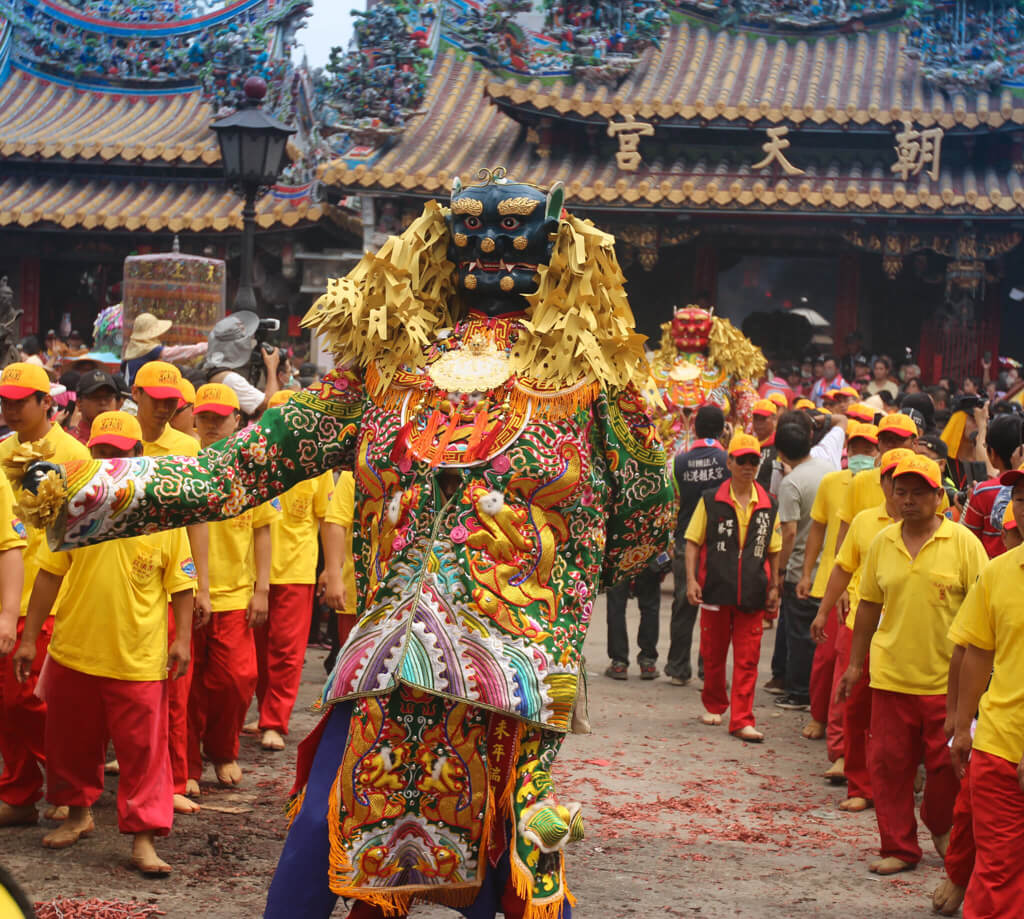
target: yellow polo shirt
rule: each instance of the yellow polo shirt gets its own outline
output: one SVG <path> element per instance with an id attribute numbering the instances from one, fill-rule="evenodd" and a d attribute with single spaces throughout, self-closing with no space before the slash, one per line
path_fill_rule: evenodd
<path id="1" fill-rule="evenodd" d="M 850 524 L 856 515 L 861 512 L 875 507 L 885 502 L 885 498 L 880 482 L 880 468 L 876 466 L 853 477 L 842 504 L 839 509 L 839 517 L 841 521 Z"/>
<path id="2" fill-rule="evenodd" d="M 347 606 L 345 610 L 337 611 L 352 615 L 356 614 L 356 589 L 354 561 L 352 551 L 352 535 L 354 519 L 354 477 L 352 471 L 341 472 L 331 498 L 327 512 L 324 518 L 325 522 L 344 527 L 347 534 L 347 543 L 345 549 L 345 559 L 342 572 L 346 591 Z"/>
<path id="3" fill-rule="evenodd" d="M 6 476 L 0 474 L 0 552 L 16 549 L 24 549 L 27 544 L 27 529 L 14 512 L 14 497 L 11 485 Z"/>
<path id="4" fill-rule="evenodd" d="M 54 424 L 43 438 L 35 443 L 48 445 L 54 451 L 49 461 L 58 464 L 63 464 L 77 460 L 90 460 L 91 456 L 88 449 L 58 425 Z M 39 566 L 39 558 L 46 545 L 45 532 L 25 525 L 27 543 L 23 559 L 24 567 L 24 583 L 21 600 L 21 617 L 26 616 L 28 603 Z M 0 444 L 0 465 L 9 458 L 21 443 L 19 436 L 14 433 Z M 55 603 L 56 610 L 59 603 Z"/>
<path id="5" fill-rule="evenodd" d="M 880 532 L 893 524 L 893 519 L 889 516 L 884 503 L 877 507 L 858 513 L 851 524 L 846 537 L 836 559 L 836 564 L 852 577 L 847 588 L 850 599 L 850 609 L 845 621 L 846 626 L 852 630 L 854 626 L 859 598 L 859 584 L 864 562 L 873 541 Z"/>
<path id="6" fill-rule="evenodd" d="M 256 575 L 253 535 L 254 530 L 271 524 L 279 511 L 267 502 L 232 519 L 214 521 L 209 524 L 209 569 L 211 608 L 214 613 L 246 609 L 253 594 Z"/>
<path id="7" fill-rule="evenodd" d="M 757 503 L 756 487 L 751 486 L 751 495 L 745 508 L 739 505 L 733 486 L 730 481 L 729 498 L 736 513 L 738 524 L 738 545 L 744 546 L 749 523 Z M 685 540 L 702 546 L 706 539 L 707 511 L 703 497 L 698 503 L 691 518 L 684 535 Z M 775 522 L 767 554 L 779 553 L 782 547 L 780 524 L 776 513 Z"/>
<path id="8" fill-rule="evenodd" d="M 333 473 L 327 472 L 314 479 L 301 482 L 270 502 L 280 512 L 274 516 L 271 526 L 273 553 L 270 584 L 315 584 L 318 555 L 318 539 L 319 521 L 325 518 L 334 488 Z"/>
<path id="9" fill-rule="evenodd" d="M 174 456 L 184 456 L 195 457 L 199 455 L 200 445 L 196 439 L 166 424 L 164 430 L 155 441 L 143 441 L 143 455 L 149 457 Z"/>
<path id="10" fill-rule="evenodd" d="M 812 521 L 826 525 L 826 529 L 818 567 L 811 590 L 811 596 L 820 599 L 824 594 L 835 560 L 839 521 L 838 514 L 854 476 L 853 472 L 848 469 L 831 472 L 825 475 L 820 482 L 810 514 Z"/>
<path id="11" fill-rule="evenodd" d="M 864 565 L 859 589 L 861 601 L 884 604 L 885 613 L 872 640 L 870 652 L 870 684 L 872 688 L 915 695 L 943 695 L 946 691 L 952 646 L 947 636 L 950 627 L 966 595 L 988 560 L 983 545 L 967 528 L 942 518 L 937 530 L 912 560 L 902 540 L 903 524 L 897 523 L 883 530 L 871 544 Z"/>
<path id="12" fill-rule="evenodd" d="M 129 681 L 155 681 L 167 678 L 168 595 L 195 589 L 195 571 L 185 530 L 179 529 L 121 539 L 57 553 L 44 547 L 39 568 L 64 578 L 62 600 L 55 619 L 53 635 L 49 647 L 50 656 L 65 667 L 96 676 Z"/>
<path id="13" fill-rule="evenodd" d="M 1018 765 L 1024 753 L 1024 546 L 1019 546 L 990 561 L 969 593 L 950 631 L 950 640 L 961 640 L 983 650 L 995 652 L 991 681 L 980 702 L 978 722 L 973 747 Z"/>

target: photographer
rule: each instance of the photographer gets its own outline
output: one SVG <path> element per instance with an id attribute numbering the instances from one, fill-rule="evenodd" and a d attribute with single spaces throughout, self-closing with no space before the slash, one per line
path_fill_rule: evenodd
<path id="1" fill-rule="evenodd" d="M 985 448 L 988 424 L 988 410 L 981 398 L 975 395 L 962 395 L 954 402 L 952 414 L 941 435 L 949 451 L 947 469 L 958 490 L 965 491 L 975 482 L 989 478 L 996 470 L 989 468 Z"/>
<path id="2" fill-rule="evenodd" d="M 276 320 L 261 320 L 251 311 L 239 311 L 218 322 L 210 332 L 206 364 L 206 382 L 222 383 L 232 389 L 238 397 L 241 410 L 251 417 L 257 417 L 266 409 L 272 396 L 290 380 L 291 370 L 286 354 L 280 349 L 259 340 L 260 334 L 280 328 Z M 265 380 L 262 390 L 254 384 L 261 377 Z M 247 371 L 249 379 L 242 375 Z"/>
<path id="3" fill-rule="evenodd" d="M 1002 531 L 1002 519 L 994 520 L 993 510 L 1003 488 L 999 476 L 1013 468 L 1013 455 L 1022 442 L 1022 419 L 1014 414 L 999 414 L 989 423 L 985 441 L 988 462 L 995 471 L 994 477 L 977 483 L 967 499 L 961 522 L 981 540 L 989 557 L 993 558 L 1005 552 Z"/>

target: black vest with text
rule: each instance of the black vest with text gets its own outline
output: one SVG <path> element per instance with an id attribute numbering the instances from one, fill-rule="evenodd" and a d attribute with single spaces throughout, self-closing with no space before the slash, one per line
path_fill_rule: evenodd
<path id="1" fill-rule="evenodd" d="M 755 482 L 757 502 L 751 516 L 744 545 L 740 547 L 738 516 L 730 498 L 731 479 L 727 479 L 717 488 L 706 491 L 703 496 L 707 517 L 705 544 L 705 579 L 702 591 L 703 603 L 709 605 L 735 606 L 748 611 L 763 610 L 767 604 L 769 578 L 766 563 L 777 514 L 777 504 L 764 488 Z"/>

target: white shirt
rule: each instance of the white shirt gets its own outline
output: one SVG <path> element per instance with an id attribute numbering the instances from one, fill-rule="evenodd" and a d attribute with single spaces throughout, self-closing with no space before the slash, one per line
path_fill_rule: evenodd
<path id="1" fill-rule="evenodd" d="M 247 380 L 235 371 L 229 371 L 220 378 L 219 382 L 231 388 L 238 397 L 241 410 L 247 414 L 254 414 L 266 399 L 264 392 L 251 385 Z"/>
<path id="2" fill-rule="evenodd" d="M 810 454 L 813 457 L 824 460 L 829 463 L 835 472 L 842 468 L 843 451 L 846 440 L 845 430 L 837 425 L 832 428 L 822 439 L 819 443 L 812 447 Z"/>

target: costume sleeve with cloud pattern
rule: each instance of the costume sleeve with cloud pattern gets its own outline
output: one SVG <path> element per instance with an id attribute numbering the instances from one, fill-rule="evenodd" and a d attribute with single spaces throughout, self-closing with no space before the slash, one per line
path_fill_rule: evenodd
<path id="1" fill-rule="evenodd" d="M 594 407 L 612 494 L 607 526 L 607 539 L 601 581 L 602 591 L 641 572 L 651 558 L 670 549 L 678 507 L 678 500 L 673 477 L 665 452 L 640 395 L 630 388 L 616 395 L 601 393 Z"/>
<path id="2" fill-rule="evenodd" d="M 67 493 L 60 517 L 47 531 L 53 549 L 65 549 L 115 538 L 233 517 L 265 502 L 303 480 L 313 478 L 332 468 L 352 469 L 364 395 L 361 376 L 353 372 L 332 371 L 322 382 L 300 393 L 280 407 L 266 411 L 260 422 L 201 452 L 197 458 L 168 457 L 85 461 L 63 466 Z"/>

